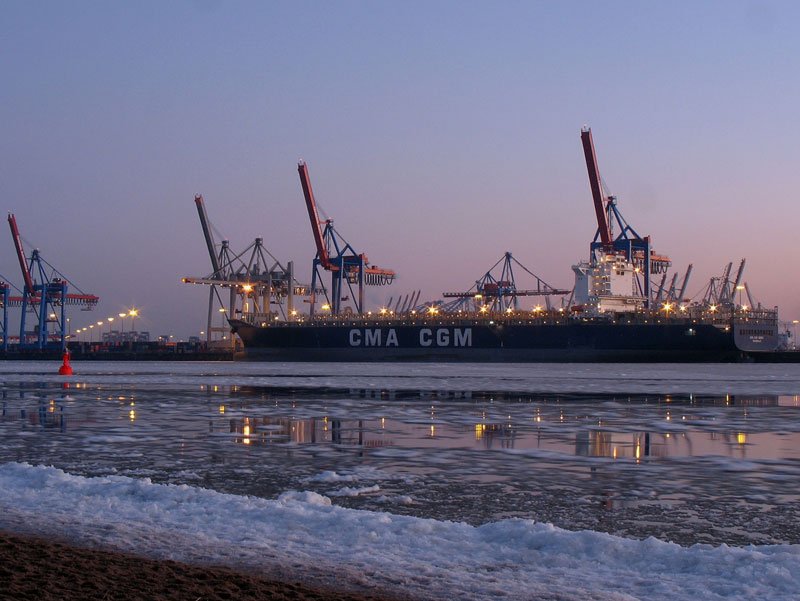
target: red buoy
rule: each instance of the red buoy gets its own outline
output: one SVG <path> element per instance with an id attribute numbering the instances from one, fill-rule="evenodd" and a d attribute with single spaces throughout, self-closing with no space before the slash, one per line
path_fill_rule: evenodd
<path id="1" fill-rule="evenodd" d="M 73 370 L 70 364 L 70 355 L 69 350 L 65 349 L 62 359 L 63 359 L 62 366 L 61 365 L 58 371 L 59 375 L 73 375 Z"/>

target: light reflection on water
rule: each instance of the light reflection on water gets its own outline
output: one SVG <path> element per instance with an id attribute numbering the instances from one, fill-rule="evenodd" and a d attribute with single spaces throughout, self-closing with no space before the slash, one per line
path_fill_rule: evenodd
<path id="1" fill-rule="evenodd" d="M 396 406 L 372 405 L 371 399 L 385 399 L 386 394 L 369 395 L 361 404 L 333 408 L 331 416 L 302 418 L 290 417 L 300 410 L 325 412 L 329 406 L 316 407 L 313 400 L 295 400 L 281 403 L 279 394 L 270 402 L 268 415 L 262 415 L 263 407 L 240 403 L 237 410 L 242 416 L 212 422 L 211 432 L 231 432 L 234 442 L 255 445 L 297 444 L 324 444 L 384 447 L 490 450 L 497 449 L 540 449 L 579 456 L 642 460 L 648 458 L 718 455 L 755 459 L 800 459 L 800 432 L 758 431 L 763 427 L 774 427 L 763 413 L 754 420 L 748 413 L 748 407 L 800 407 L 800 396 L 721 396 L 717 397 L 627 396 L 623 399 L 608 395 L 547 395 L 477 398 L 471 395 L 469 400 L 434 401 L 427 416 L 427 400 L 424 408 L 404 406 L 399 417 Z M 270 398 L 270 389 L 233 388 L 226 391 L 237 398 L 248 397 Z M 373 414 L 384 407 L 393 417 L 357 418 L 361 414 Z M 718 415 L 708 412 L 709 407 L 742 408 Z M 420 392 L 404 391 L 404 399 Z M 353 395 L 364 399 L 363 391 L 353 391 Z M 220 415 L 225 415 L 226 405 L 219 405 Z M 446 392 L 440 392 L 440 398 L 449 398 Z"/>
<path id="2" fill-rule="evenodd" d="M 384 418 L 373 420 L 314 418 L 265 417 L 232 418 L 226 421 L 215 420 L 209 425 L 212 433 L 229 432 L 234 443 L 253 445 L 347 445 L 373 448 L 382 447 L 458 449 L 471 449 L 476 452 L 503 449 L 544 449 L 555 452 L 587 457 L 603 457 L 617 460 L 720 455 L 738 458 L 763 459 L 771 458 L 800 459 L 800 433 L 725 431 L 705 431 L 700 427 L 678 432 L 628 432 L 586 428 L 567 435 L 562 430 L 552 432 L 541 421 L 534 429 L 526 424 L 477 422 L 472 426 L 446 423 L 441 421 L 425 425 Z M 615 426 L 606 422 L 606 428 Z"/>
<path id="3" fill-rule="evenodd" d="M 217 376 L 176 367 L 176 376 L 139 374 L 134 363 L 89 377 L 72 379 L 66 388 L 56 379 L 44 377 L 6 378 L 3 384 L 0 417 L 0 460 L 50 464 L 83 475 L 119 474 L 211 488 L 226 492 L 273 497 L 289 489 L 315 490 L 346 506 L 478 523 L 515 516 L 635 536 L 656 536 L 680 542 L 800 542 L 800 511 L 796 492 L 800 489 L 800 397 L 789 394 L 710 394 L 709 383 L 698 380 L 703 393 L 613 393 L 571 392 L 521 392 L 515 368 L 505 367 L 505 376 L 515 390 L 491 391 L 491 380 L 451 389 L 435 384 L 417 388 L 405 380 L 351 388 L 323 373 L 321 383 L 235 384 L 224 366 Z M 566 390 L 573 371 L 565 365 L 559 390 Z M 550 366 L 549 382 L 557 380 L 559 368 Z"/>

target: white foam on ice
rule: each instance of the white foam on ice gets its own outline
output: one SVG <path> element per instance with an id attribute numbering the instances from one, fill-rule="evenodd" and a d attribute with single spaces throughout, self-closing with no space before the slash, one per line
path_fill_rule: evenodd
<path id="1" fill-rule="evenodd" d="M 311 482 L 323 482 L 327 483 L 350 482 L 354 482 L 360 479 L 356 474 L 340 474 L 334 471 L 326 470 L 320 474 L 307 478 L 306 481 Z"/>
<path id="2" fill-rule="evenodd" d="M 275 500 L 225 494 L 197 487 L 154 484 L 150 480 L 115 476 L 84 478 L 53 468 L 19 463 L 0 464 L 0 528 L 57 535 L 84 544 L 99 544 L 156 557 L 228 565 L 333 586 L 335 577 L 372 591 L 401 591 L 419 599 L 555 598 L 568 600 L 605 599 L 739 599 L 780 600 L 800 597 L 800 545 L 781 545 L 739 547 L 696 545 L 688 548 L 650 538 L 640 541 L 590 531 L 572 532 L 528 520 L 510 519 L 475 527 L 468 524 L 350 509 L 332 505 L 329 498 L 312 492 L 287 492 Z"/>
<path id="3" fill-rule="evenodd" d="M 380 491 L 380 485 L 371 485 L 373 486 L 359 487 L 345 487 L 340 489 L 329 491 L 327 494 L 332 497 L 356 497 L 361 495 L 374 493 Z"/>

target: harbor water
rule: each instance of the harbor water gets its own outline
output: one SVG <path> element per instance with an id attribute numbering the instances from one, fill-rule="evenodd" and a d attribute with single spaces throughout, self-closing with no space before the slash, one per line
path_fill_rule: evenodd
<path id="1" fill-rule="evenodd" d="M 4 362 L 1 368 L 0 461 L 53 466 L 84 477 L 119 475 L 272 499 L 287 491 L 314 491 L 341 506 L 479 525 L 512 517 L 548 522 L 571 531 L 586 529 L 641 539 L 650 536 L 687 545 L 699 542 L 730 545 L 800 543 L 800 367 L 793 365 L 403 365 L 220 363 L 76 363 L 76 376 L 58 377 L 53 362 Z"/>

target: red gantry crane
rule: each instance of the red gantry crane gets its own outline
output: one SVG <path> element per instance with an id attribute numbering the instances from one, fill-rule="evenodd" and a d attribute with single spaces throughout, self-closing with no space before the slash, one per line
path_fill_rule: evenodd
<path id="1" fill-rule="evenodd" d="M 338 314 L 341 310 L 341 302 L 350 297 L 344 294 L 346 285 L 354 299 L 354 304 L 357 312 L 362 313 L 364 309 L 364 285 L 380 286 L 392 284 L 396 274 L 393 270 L 378 267 L 369 264 L 366 254 L 357 252 L 334 228 L 332 219 L 320 220 L 316 202 L 310 180 L 307 165 L 301 161 L 298 165 L 298 170 L 317 252 L 313 261 L 311 289 L 312 292 L 310 314 L 314 315 L 315 305 L 315 293 L 318 281 L 322 281 L 320 269 L 331 272 L 330 296 L 323 285 L 322 290 L 326 297 L 327 304 L 332 314 Z"/>
<path id="2" fill-rule="evenodd" d="M 57 343 L 62 349 L 66 348 L 66 309 L 68 305 L 81 307 L 85 310 L 90 310 L 96 306 L 99 300 L 97 296 L 84 293 L 75 287 L 79 293 L 68 293 L 68 280 L 42 257 L 38 249 L 33 250 L 29 259 L 25 255 L 19 230 L 14 214 L 9 213 L 8 220 L 24 283 L 23 293 L 21 297 L 8 297 L 9 306 L 22 306 L 22 312 L 20 322 L 20 347 L 51 348 Z M 26 332 L 26 315 L 30 311 L 38 319 L 33 333 Z M 49 332 L 52 325 L 53 331 Z"/>
<path id="3" fill-rule="evenodd" d="M 649 307 L 652 294 L 651 289 L 651 275 L 665 273 L 671 265 L 670 257 L 654 254 L 649 236 L 641 237 L 626 221 L 617 208 L 616 197 L 605 193 L 599 169 L 590 127 L 584 127 L 581 132 L 581 137 L 594 204 L 598 228 L 590 247 L 590 260 L 594 266 L 597 262 L 597 253 L 622 255 L 643 272 L 644 278 L 641 292 L 645 300 L 645 306 Z M 615 223 L 619 228 L 619 234 L 614 238 L 613 227 Z"/>

